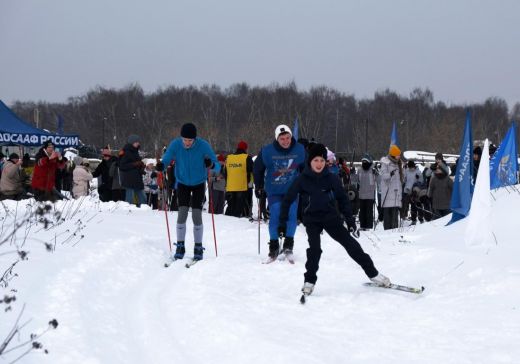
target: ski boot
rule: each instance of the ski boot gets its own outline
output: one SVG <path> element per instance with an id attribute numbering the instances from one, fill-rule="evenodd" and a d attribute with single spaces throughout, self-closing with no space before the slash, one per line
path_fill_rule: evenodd
<path id="1" fill-rule="evenodd" d="M 203 258 L 203 253 L 204 247 L 203 249 L 202 243 L 195 243 L 194 250 L 194 255 L 193 260 L 202 260 Z"/>
<path id="2" fill-rule="evenodd" d="M 269 243 L 269 251 L 267 260 L 263 263 L 266 264 L 268 264 L 273 262 L 276 261 L 277 258 L 279 254 L 279 244 L 278 240 L 270 240 Z"/>
<path id="3" fill-rule="evenodd" d="M 281 260 L 287 259 L 291 264 L 294 264 L 293 248 L 294 246 L 294 238 L 292 237 L 286 237 L 283 244 L 282 253 L 279 258 Z"/>
<path id="4" fill-rule="evenodd" d="M 176 250 L 173 258 L 175 259 L 173 260 L 182 259 L 183 259 L 185 252 L 185 245 L 184 241 L 180 241 L 175 244 L 176 246 Z"/>
<path id="5" fill-rule="evenodd" d="M 313 291 L 315 284 L 309 282 L 305 282 L 304 285 L 301 290 L 304 295 L 307 296 L 311 295 Z"/>
<path id="6" fill-rule="evenodd" d="M 370 278 L 370 280 L 380 286 L 385 287 L 389 287 L 391 284 L 391 282 L 388 277 L 385 276 L 380 273 L 377 276 Z"/>

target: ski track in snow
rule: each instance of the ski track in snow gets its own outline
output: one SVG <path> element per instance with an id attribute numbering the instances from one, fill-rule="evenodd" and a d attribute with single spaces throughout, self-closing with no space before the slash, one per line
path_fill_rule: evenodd
<path id="1" fill-rule="evenodd" d="M 34 330 L 42 326 L 41 319 L 57 318 L 61 325 L 42 339 L 50 354 L 31 353 L 23 363 L 291 363 L 512 363 L 519 357 L 520 321 L 518 310 L 520 271 L 513 254 L 494 249 L 485 253 L 465 249 L 460 242 L 460 232 L 453 227 L 445 228 L 438 222 L 403 231 L 363 233 L 360 242 L 367 253 L 371 255 L 378 269 L 397 283 L 426 287 L 426 291 L 420 295 L 361 286 L 368 279 L 341 247 L 326 235 L 322 235 L 322 255 L 316 288 L 304 306 L 299 303 L 305 261 L 306 237 L 303 229 L 298 227 L 295 249 L 296 265 L 278 261 L 267 266 L 261 263 L 267 252 L 267 226 L 262 225 L 262 255 L 257 255 L 257 226 L 244 219 L 215 216 L 220 257 L 215 258 L 210 214 L 204 214 L 206 259 L 188 270 L 184 265 L 193 252 L 192 231 L 188 224 L 186 258 L 165 269 L 163 264 L 169 254 L 163 213 L 120 208 L 112 212 L 107 208 L 83 231 L 86 238 L 74 247 L 62 245 L 52 255 L 33 248 L 32 262 L 20 268 L 19 299 L 27 303 Z M 510 243 L 505 232 L 498 236 L 507 249 Z M 172 239 L 175 235 L 175 214 L 170 214 Z"/>

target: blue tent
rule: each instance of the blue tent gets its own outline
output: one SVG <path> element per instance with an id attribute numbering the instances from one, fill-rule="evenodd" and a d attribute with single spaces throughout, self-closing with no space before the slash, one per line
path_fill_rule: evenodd
<path id="1" fill-rule="evenodd" d="M 64 147 L 79 146 L 79 135 L 57 135 L 35 127 L 21 119 L 0 100 L 0 145 L 42 146 L 44 142 L 49 140 L 59 147 Z"/>

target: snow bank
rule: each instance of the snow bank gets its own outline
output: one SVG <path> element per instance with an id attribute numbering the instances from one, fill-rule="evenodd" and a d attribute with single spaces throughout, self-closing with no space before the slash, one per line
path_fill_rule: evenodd
<path id="1" fill-rule="evenodd" d="M 326 235 L 322 236 L 322 256 L 316 289 L 304 307 L 299 302 L 305 262 L 306 236 L 303 228 L 299 226 L 295 239 L 296 265 L 280 262 L 267 265 L 260 264 L 267 254 L 268 226 L 261 224 L 262 255 L 257 254 L 257 225 L 246 220 L 215 215 L 219 256 L 215 257 L 210 215 L 204 212 L 206 259 L 188 270 L 178 261 L 167 269 L 162 266 L 169 253 L 164 213 L 121 203 L 103 203 L 90 199 L 57 203 L 56 208 L 67 218 L 56 227 L 31 230 L 25 249 L 30 251 L 29 260 L 17 265 L 18 277 L 10 284 L 17 289 L 18 301 L 14 311 L 3 314 L 0 321 L 0 338 L 5 336 L 24 302 L 27 306 L 25 316 L 32 319 L 25 330 L 35 331 L 55 317 L 60 327 L 41 338 L 50 354 L 32 353 L 23 359 L 25 363 L 292 363 L 514 363 L 520 356 L 520 321 L 519 317 L 520 281 L 519 247 L 514 219 L 520 200 L 517 187 L 493 191 L 491 225 L 496 238 L 495 245 L 483 248 L 467 247 L 464 242 L 466 220 L 445 227 L 449 217 L 413 227 L 384 232 L 381 225 L 374 232 L 363 232 L 360 242 L 373 259 L 378 269 L 397 283 L 427 287 L 422 295 L 365 287 L 361 284 L 368 280 L 342 248 Z M 12 218 L 14 210 L 25 211 L 26 203 L 4 202 Z M 192 225 L 188 220 L 187 255 L 192 252 Z M 57 246 L 53 253 L 46 252 L 41 242 L 51 242 Z M 13 256 L 3 255 L 0 259 L 0 269 L 11 261 Z M 168 213 L 173 238 L 176 213 Z"/>

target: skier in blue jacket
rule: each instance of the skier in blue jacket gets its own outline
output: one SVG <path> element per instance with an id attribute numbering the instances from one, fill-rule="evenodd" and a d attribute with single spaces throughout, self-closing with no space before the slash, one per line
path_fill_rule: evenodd
<path id="1" fill-rule="evenodd" d="M 257 157 L 254 164 L 254 171 L 255 193 L 257 198 L 261 198 L 264 192 L 267 196 L 270 214 L 269 229 L 270 240 L 269 243 L 269 258 L 268 262 L 274 261 L 280 252 L 278 230 L 278 224 L 281 202 L 290 185 L 299 174 L 305 161 L 305 151 L 303 145 L 296 142 L 289 127 L 282 124 L 275 129 L 275 140 L 270 144 L 263 147 Z M 297 209 L 298 203 L 296 200 L 290 207 L 287 225 L 287 233 L 283 245 L 282 252 L 289 257 L 292 253 L 294 242 L 294 236 L 297 224 Z"/>
<path id="2" fill-rule="evenodd" d="M 211 169 L 217 173 L 220 171 L 220 165 L 214 152 L 207 141 L 197 137 L 197 130 L 195 125 L 191 123 L 187 123 L 182 126 L 180 136 L 172 141 L 165 152 L 162 161 L 165 167 L 169 166 L 172 160 L 175 160 L 175 176 L 177 183 L 177 192 L 179 209 L 176 228 L 177 236 L 176 250 L 173 259 L 183 259 L 185 252 L 185 246 L 186 224 L 189 208 L 192 207 L 192 213 L 194 240 L 194 260 L 201 260 L 203 257 L 203 233 L 202 210 L 205 195 L 206 181 L 208 177 L 207 169 Z"/>

